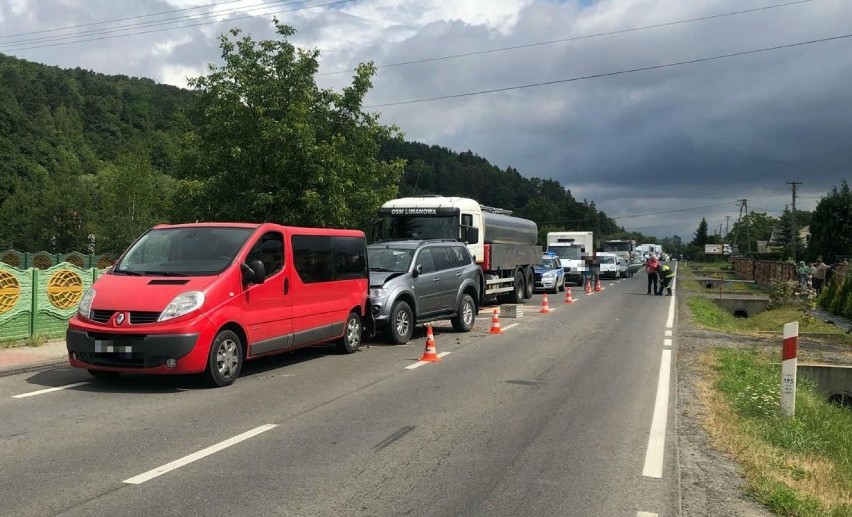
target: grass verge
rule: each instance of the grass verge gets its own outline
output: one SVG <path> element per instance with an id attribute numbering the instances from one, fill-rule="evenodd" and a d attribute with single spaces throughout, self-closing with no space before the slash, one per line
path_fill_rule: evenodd
<path id="1" fill-rule="evenodd" d="M 768 310 L 749 318 L 737 318 L 710 299 L 694 296 L 687 299 L 687 305 L 691 308 L 694 323 L 703 328 L 741 334 L 753 334 L 769 332 L 777 332 L 780 336 L 784 324 L 798 320 L 800 333 L 835 334 L 840 342 L 852 343 L 852 336 L 845 334 L 843 330 L 835 325 L 831 325 L 794 307 L 785 307 Z"/>
<path id="2" fill-rule="evenodd" d="M 5 341 L 0 342 L 0 349 L 4 349 L 26 347 L 39 347 L 44 345 L 48 341 L 46 337 L 40 334 L 37 334 L 26 339 L 21 340 Z"/>
<path id="3" fill-rule="evenodd" d="M 829 404 L 810 382 L 800 378 L 796 400 L 796 417 L 784 418 L 779 411 L 780 366 L 768 355 L 755 350 L 716 349 L 702 354 L 701 367 L 707 374 L 698 386 L 701 397 L 708 408 L 706 426 L 713 442 L 735 458 L 743 467 L 748 490 L 756 499 L 779 515 L 811 517 L 852 517 L 852 432 L 852 411 Z"/>

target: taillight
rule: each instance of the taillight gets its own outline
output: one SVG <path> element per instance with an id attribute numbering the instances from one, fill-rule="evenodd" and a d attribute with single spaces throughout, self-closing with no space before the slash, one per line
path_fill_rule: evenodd
<path id="1" fill-rule="evenodd" d="M 491 255 L 490 250 L 491 252 L 490 244 L 484 244 L 484 255 L 483 259 L 482 268 L 485 271 L 491 271 Z"/>

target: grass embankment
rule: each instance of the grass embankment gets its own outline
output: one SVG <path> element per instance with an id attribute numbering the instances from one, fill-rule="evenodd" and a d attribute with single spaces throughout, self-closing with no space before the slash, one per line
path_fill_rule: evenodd
<path id="1" fill-rule="evenodd" d="M 730 265 L 724 262 L 702 263 L 691 262 L 679 265 L 678 276 L 685 279 L 677 281 L 680 288 L 691 292 L 699 292 L 713 294 L 766 294 L 767 290 L 756 284 L 744 282 L 727 282 L 708 288 L 706 282 L 702 283 L 696 280 L 688 280 L 687 277 L 704 277 L 723 280 L 733 280 L 737 279 Z"/>
<path id="2" fill-rule="evenodd" d="M 715 444 L 735 458 L 743 468 L 748 490 L 757 500 L 779 515 L 813 517 L 852 517 L 852 410 L 830 404 L 808 379 L 799 377 L 794 418 L 784 418 L 780 411 L 780 350 L 762 351 L 756 347 L 741 349 L 716 348 L 701 355 L 701 367 L 707 374 L 698 387 L 708 415 L 705 425 Z M 852 345 L 852 339 L 836 326 L 827 324 L 795 307 L 786 307 L 769 310 L 746 319 L 736 318 L 710 299 L 694 296 L 687 300 L 694 325 L 731 334 L 750 335 L 772 332 L 780 337 L 784 323 L 798 320 L 801 334 L 814 333 L 832 335 L 831 340 Z"/>
<path id="3" fill-rule="evenodd" d="M 755 498 L 777 514 L 786 516 L 823 517 L 852 516 L 852 411 L 828 403 L 812 384 L 800 378 L 796 398 L 796 417 L 787 419 L 781 415 L 779 402 L 780 368 L 777 357 L 753 350 L 716 349 L 705 354 L 702 361 L 711 374 L 701 387 L 702 396 L 709 409 L 707 427 L 715 443 L 732 455 L 743 467 L 748 490 Z"/>

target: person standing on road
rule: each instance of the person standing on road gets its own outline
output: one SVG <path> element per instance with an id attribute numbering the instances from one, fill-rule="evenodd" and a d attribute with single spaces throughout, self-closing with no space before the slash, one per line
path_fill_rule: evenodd
<path id="1" fill-rule="evenodd" d="M 645 263 L 645 268 L 648 278 L 647 295 L 655 294 L 658 290 L 660 264 L 656 256 L 653 252 Z"/>
<path id="2" fill-rule="evenodd" d="M 662 295 L 665 288 L 667 292 L 667 296 L 672 296 L 672 284 L 674 279 L 675 273 L 674 269 L 667 264 L 664 265 L 662 265 L 660 272 L 660 286 L 657 292 L 658 295 Z"/>

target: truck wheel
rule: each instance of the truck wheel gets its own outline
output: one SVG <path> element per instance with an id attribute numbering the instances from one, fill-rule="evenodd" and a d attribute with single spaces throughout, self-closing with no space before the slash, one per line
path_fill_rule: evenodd
<path id="1" fill-rule="evenodd" d="M 518 270 L 515 275 L 514 284 L 514 289 L 513 293 L 511 297 L 510 303 L 520 304 L 524 301 L 526 292 L 525 287 L 525 281 L 524 274 L 522 270 Z"/>
<path id="2" fill-rule="evenodd" d="M 529 299 L 533 296 L 534 292 L 535 285 L 534 274 L 532 268 L 527 268 L 525 276 L 525 281 L 524 298 Z"/>
<path id="3" fill-rule="evenodd" d="M 343 337 L 337 343 L 337 348 L 338 352 L 345 354 L 353 353 L 358 350 L 361 344 L 362 334 L 362 325 L 360 315 L 355 312 L 351 312 L 348 317 L 345 325 Z"/>
<path id="4" fill-rule="evenodd" d="M 414 323 L 412 310 L 407 302 L 403 301 L 397 301 L 393 306 L 390 315 L 390 319 L 388 323 L 388 331 L 392 342 L 396 344 L 405 344 L 411 337 L 413 331 Z"/>
<path id="5" fill-rule="evenodd" d="M 450 320 L 455 331 L 460 332 L 469 332 L 473 327 L 475 321 L 476 309 L 473 299 L 470 295 L 466 294 L 463 296 L 456 316 Z"/>
<path id="6" fill-rule="evenodd" d="M 240 338 L 232 331 L 226 330 L 218 333 L 213 341 L 210 349 L 207 368 L 205 374 L 207 381 L 215 387 L 222 387 L 230 385 L 236 380 L 240 373 L 243 361 L 243 350 Z"/>

